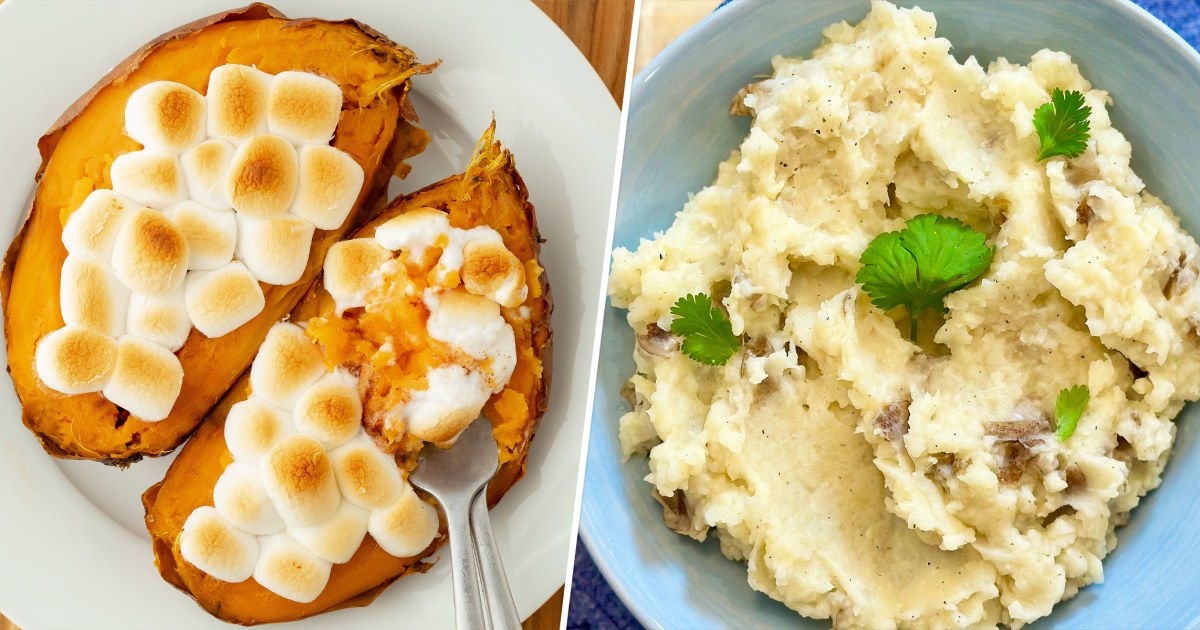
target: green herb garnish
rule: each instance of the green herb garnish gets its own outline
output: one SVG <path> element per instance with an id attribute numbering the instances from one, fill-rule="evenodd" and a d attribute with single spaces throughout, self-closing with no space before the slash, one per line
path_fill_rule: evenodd
<path id="1" fill-rule="evenodd" d="M 740 338 L 734 335 L 731 324 L 722 311 L 715 306 L 708 295 L 701 293 L 681 297 L 670 310 L 676 317 L 671 324 L 671 332 L 683 338 L 681 349 L 686 356 L 700 363 L 712 366 L 724 365 L 740 346 Z"/>
<path id="2" fill-rule="evenodd" d="M 1089 120 L 1091 108 L 1085 105 L 1083 94 L 1077 91 L 1064 92 L 1056 87 L 1052 93 L 1050 102 L 1040 106 L 1034 111 L 1033 123 L 1040 140 L 1040 148 L 1037 158 L 1039 162 L 1054 156 L 1077 157 L 1086 149 L 1090 129 Z"/>
<path id="3" fill-rule="evenodd" d="M 1070 388 L 1061 390 L 1056 401 L 1055 412 L 1057 424 L 1056 429 L 1056 435 L 1060 441 L 1066 441 L 1075 431 L 1079 420 L 1090 399 L 1090 393 L 1087 385 L 1077 385 Z"/>
<path id="4" fill-rule="evenodd" d="M 958 220 L 933 214 L 925 214 L 909 220 L 901 231 L 881 234 L 870 243 L 860 258 L 861 268 L 856 277 L 875 306 L 887 310 L 903 305 L 909 313 L 911 324 L 911 339 L 916 342 L 919 316 L 926 308 L 946 312 L 943 299 L 949 294 L 964 287 L 979 277 L 989 268 L 995 250 L 986 244 L 986 236 Z"/>

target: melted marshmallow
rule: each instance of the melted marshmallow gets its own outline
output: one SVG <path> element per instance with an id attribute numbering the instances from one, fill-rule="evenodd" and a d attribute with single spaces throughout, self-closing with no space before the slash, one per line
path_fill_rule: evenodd
<path id="1" fill-rule="evenodd" d="M 481 412 L 492 391 L 478 371 L 471 371 L 460 365 L 448 364 L 433 369 L 427 372 L 427 389 L 413 391 L 409 401 L 402 409 L 400 415 L 410 434 L 422 440 L 441 445 L 452 444 L 457 437 Z"/>
<path id="2" fill-rule="evenodd" d="M 483 226 L 464 230 L 452 227 L 444 213 L 431 208 L 422 208 L 397 216 L 376 228 L 375 238 L 383 247 L 395 251 L 403 250 L 411 260 L 422 260 L 430 248 L 438 247 L 442 250 L 435 272 L 437 282 L 447 282 L 452 275 L 460 272 L 464 263 L 464 247 L 473 242 L 484 242 L 499 243 L 503 248 L 501 236 L 493 229 Z"/>
<path id="3" fill-rule="evenodd" d="M 425 302 L 430 311 L 427 327 L 430 336 L 455 347 L 471 357 L 490 360 L 483 370 L 486 384 L 494 394 L 501 391 L 510 378 L 516 364 L 515 336 L 511 327 L 500 314 L 498 305 L 491 300 L 462 291 L 455 290 L 439 294 L 427 292 Z"/>
<path id="4" fill-rule="evenodd" d="M 382 282 L 384 265 L 391 259 L 392 253 L 380 245 L 375 239 L 361 238 L 335 243 L 328 251 L 324 262 L 323 285 L 334 299 L 338 316 L 348 309 L 366 306 L 368 293 Z"/>

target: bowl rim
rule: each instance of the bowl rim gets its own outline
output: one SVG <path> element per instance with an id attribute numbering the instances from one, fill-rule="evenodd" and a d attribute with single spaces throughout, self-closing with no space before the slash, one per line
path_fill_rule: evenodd
<path id="1" fill-rule="evenodd" d="M 708 40 L 728 23 L 740 17 L 741 8 L 755 4 L 750 0 L 724 0 L 713 11 L 671 43 L 634 77 L 630 87 L 628 107 L 624 115 L 629 118 L 639 107 L 637 95 L 659 70 L 674 64 L 686 55 L 693 42 L 703 42 Z M 1191 65 L 1200 77 L 1200 52 L 1154 14 L 1131 0 L 1091 0 L 1096 3 L 1108 7 L 1129 19 L 1139 21 L 1163 36 L 1171 46 L 1173 52 Z M 605 560 L 604 555 L 595 553 L 597 540 L 591 533 L 588 521 L 581 517 L 579 523 L 579 536 L 598 570 L 608 585 L 639 623 L 648 628 L 664 628 L 662 624 L 652 617 L 628 588 L 617 579 L 619 571 Z M 608 237 L 609 259 L 605 261 L 605 274 L 601 299 L 608 302 L 608 285 L 611 273 L 611 251 L 615 230 L 615 220 L 620 210 L 620 198 L 615 196 Z M 604 306 L 597 321 L 596 349 L 603 343 Z M 587 418 L 591 421 L 599 388 L 595 388 L 588 405 Z M 593 365 L 593 388 L 596 384 L 597 366 Z M 587 433 L 597 430 L 597 425 L 593 420 Z M 585 491 L 581 496 L 581 508 L 588 495 Z M 624 155 L 616 175 L 620 179 Z M 598 350 L 593 357 L 594 363 L 598 361 Z M 628 127 L 623 123 L 622 132 L 627 133 Z M 622 140 L 622 152 L 625 145 Z"/>

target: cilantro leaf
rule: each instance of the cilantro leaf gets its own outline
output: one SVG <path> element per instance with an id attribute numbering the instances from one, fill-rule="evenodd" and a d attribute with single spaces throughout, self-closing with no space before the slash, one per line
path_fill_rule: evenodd
<path id="1" fill-rule="evenodd" d="M 1055 409 L 1056 421 L 1056 435 L 1060 441 L 1066 441 L 1075 431 L 1079 420 L 1090 399 L 1090 393 L 1087 385 L 1077 385 L 1070 388 L 1062 390 L 1057 397 Z"/>
<path id="2" fill-rule="evenodd" d="M 946 311 L 943 301 L 945 296 L 964 287 L 982 275 L 989 268 L 995 250 L 986 244 L 986 236 L 955 219 L 932 214 L 925 214 L 909 220 L 901 231 L 881 234 L 870 243 L 860 258 L 861 268 L 855 278 L 876 306 L 884 310 L 905 306 L 910 316 L 912 341 L 916 342 L 918 316 L 927 309 Z"/>
<path id="3" fill-rule="evenodd" d="M 1040 148 L 1037 158 L 1039 162 L 1051 157 L 1058 156 L 1073 158 L 1083 153 L 1086 148 L 1090 130 L 1089 117 L 1092 109 L 1085 105 L 1083 94 L 1077 91 L 1064 92 L 1056 87 L 1052 93 L 1050 102 L 1042 105 L 1034 111 L 1033 124 L 1040 140 Z"/>
<path id="4" fill-rule="evenodd" d="M 731 324 L 719 308 L 715 306 L 709 296 L 703 293 L 688 295 L 679 299 L 671 309 L 671 313 L 676 316 L 671 325 L 671 332 L 683 338 L 681 349 L 686 356 L 700 363 L 712 366 L 724 365 L 740 346 L 740 338 L 734 335 Z"/>

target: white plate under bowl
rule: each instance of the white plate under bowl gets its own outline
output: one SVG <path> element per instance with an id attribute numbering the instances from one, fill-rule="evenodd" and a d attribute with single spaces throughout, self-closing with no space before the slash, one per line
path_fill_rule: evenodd
<path id="1" fill-rule="evenodd" d="M 414 104 L 433 140 L 405 181 L 392 183 L 391 194 L 411 191 L 463 170 L 476 140 L 496 113 L 498 138 L 513 152 L 538 214 L 543 258 L 555 297 L 553 389 L 549 406 L 531 450 L 527 473 L 493 512 L 492 520 L 521 617 L 534 612 L 565 580 L 589 370 L 615 159 L 619 112 L 609 92 L 570 40 L 533 4 L 516 0 L 416 2 L 353 0 L 330 2 L 278 0 L 272 4 L 290 17 L 356 18 L 415 51 L 422 61 L 444 60 L 433 74 L 414 78 Z M 225 626 L 159 577 L 142 520 L 141 492 L 161 478 L 173 457 L 145 460 L 123 471 L 92 462 L 57 461 L 48 456 L 21 422 L 20 405 L 7 378 L 0 387 L 0 611 L 25 630 L 44 628 L 195 628 Z M 7 0 L 0 9 L 0 119 L 0 243 L 7 247 L 20 221 L 38 163 L 36 141 L 63 111 L 118 62 L 156 36 L 191 20 L 239 5 L 192 0 L 178 2 Z M 404 577 L 368 607 L 345 610 L 290 624 L 300 629 L 352 623 L 356 628 L 452 627 L 452 590 L 445 561 L 427 574 Z"/>

